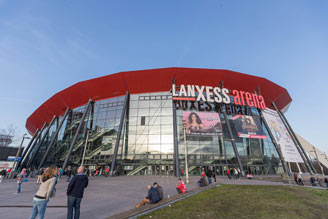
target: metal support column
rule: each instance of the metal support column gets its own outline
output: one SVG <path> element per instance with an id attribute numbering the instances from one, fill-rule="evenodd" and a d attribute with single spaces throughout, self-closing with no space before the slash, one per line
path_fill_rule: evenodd
<path id="1" fill-rule="evenodd" d="M 245 175 L 239 154 L 235 143 L 235 138 L 234 140 L 232 131 L 226 112 L 225 105 L 221 105 L 223 114 L 225 119 L 226 125 L 227 123 L 228 130 L 231 140 L 234 152 L 237 159 L 238 163 L 241 173 L 242 176 L 246 176 Z"/>
<path id="2" fill-rule="evenodd" d="M 32 153 L 32 157 L 29 161 L 27 165 L 28 168 L 31 165 L 39 151 L 43 143 L 47 136 L 49 136 L 49 131 L 55 121 L 57 117 L 54 115 L 51 121 L 47 127 L 47 128 L 44 135 L 41 140 L 39 145 L 38 146 L 38 147 L 34 153 L 33 155 Z"/>
<path id="3" fill-rule="evenodd" d="M 130 92 L 126 91 L 125 99 L 123 109 L 121 115 L 119 127 L 117 134 L 116 142 L 115 145 L 114 152 L 111 165 L 110 176 L 113 176 L 113 174 L 115 166 L 118 150 L 119 145 L 121 137 L 121 134 L 123 126 L 124 120 L 127 110 L 127 108 L 129 100 L 129 93 Z"/>
<path id="4" fill-rule="evenodd" d="M 273 101 L 272 103 L 273 107 L 274 107 L 278 114 L 280 118 L 284 124 L 287 130 L 291 136 L 302 158 L 305 163 L 307 168 L 308 168 L 310 174 L 314 173 L 315 171 L 315 170 L 306 153 L 301 145 L 292 129 L 284 115 L 280 111 L 277 107 Z"/>
<path id="5" fill-rule="evenodd" d="M 84 120 L 89 111 L 92 100 L 90 99 L 83 115 L 82 116 L 81 120 L 77 129 L 74 136 L 71 144 L 66 156 L 63 164 L 62 168 L 64 171 L 66 167 L 71 154 L 74 146 L 76 142 L 77 138 L 83 123 L 84 123 Z"/>
<path id="6" fill-rule="evenodd" d="M 37 134 L 38 136 L 39 129 L 37 129 L 29 143 L 23 152 L 22 157 L 21 155 L 21 160 L 18 162 L 17 167 L 17 168 L 20 167 L 22 160 L 24 159 L 27 152 L 30 148 L 36 138 Z"/>
<path id="7" fill-rule="evenodd" d="M 177 125 L 177 121 L 176 104 L 175 102 L 172 98 L 173 119 L 173 126 L 174 142 L 174 155 L 175 173 L 176 177 L 180 177 L 180 170 L 179 155 L 178 140 Z M 175 79 L 173 79 L 172 84 L 176 84 Z"/>
<path id="8" fill-rule="evenodd" d="M 21 163 L 21 167 L 26 167 L 24 166 L 25 164 L 25 163 L 33 149 L 38 141 L 38 140 L 40 137 L 42 133 L 46 127 L 47 123 L 45 122 L 42 127 L 42 128 L 38 133 L 35 139 L 35 140 L 29 149 L 29 151 L 27 151 L 24 158 Z"/>
<path id="9" fill-rule="evenodd" d="M 284 171 L 286 174 L 287 179 L 289 184 L 291 183 L 290 180 L 289 176 L 291 173 L 291 171 L 286 164 L 286 163 L 283 156 L 280 145 L 278 144 L 277 143 L 271 131 L 271 130 L 264 117 L 263 114 L 262 110 L 259 109 L 260 116 L 265 126 L 272 141 L 277 151 L 283 167 Z"/>
<path id="10" fill-rule="evenodd" d="M 65 113 L 63 117 L 61 122 L 60 123 L 57 127 L 55 134 L 53 135 L 51 140 L 40 163 L 38 167 L 38 169 L 40 169 L 46 160 L 47 157 L 50 150 L 52 146 L 56 140 L 59 132 L 67 116 L 71 110 L 68 108 L 67 108 Z"/>

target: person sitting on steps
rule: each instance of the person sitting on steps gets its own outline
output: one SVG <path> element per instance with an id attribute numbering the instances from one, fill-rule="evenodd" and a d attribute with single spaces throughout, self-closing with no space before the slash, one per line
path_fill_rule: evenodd
<path id="1" fill-rule="evenodd" d="M 178 178 L 178 184 L 176 189 L 178 193 L 179 194 L 184 193 L 188 192 L 187 191 L 186 187 L 184 183 L 181 179 L 182 178 Z"/>
<path id="2" fill-rule="evenodd" d="M 147 204 L 151 204 L 159 202 L 160 200 L 159 196 L 158 191 L 156 188 L 152 187 L 149 185 L 147 186 L 148 190 L 148 194 L 141 202 L 136 205 L 136 209 L 137 208 L 147 203 Z"/>
<path id="3" fill-rule="evenodd" d="M 163 189 L 160 185 L 159 186 L 157 182 L 154 182 L 153 187 L 157 189 L 160 201 L 161 200 L 163 200 L 163 195 L 164 197 L 163 193 Z"/>

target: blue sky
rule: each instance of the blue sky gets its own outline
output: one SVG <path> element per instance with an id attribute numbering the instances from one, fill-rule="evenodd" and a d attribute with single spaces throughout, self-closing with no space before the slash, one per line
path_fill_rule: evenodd
<path id="1" fill-rule="evenodd" d="M 5 128 L 10 124 L 16 126 L 22 135 L 25 131 L 25 122 L 28 116 L 40 105 L 55 93 L 77 82 L 121 71 L 168 67 L 186 67 L 227 69 L 264 77 L 286 88 L 292 97 L 293 101 L 286 115 L 295 131 L 322 150 L 328 153 L 328 145 L 326 141 L 328 118 L 325 114 L 328 106 L 328 94 L 326 90 L 328 79 L 326 72 L 328 56 L 328 1 L 262 1 L 231 0 L 203 1 L 195 0 L 177 1 L 154 1 L 150 0 L 110 1 L 58 0 L 20 1 L 0 0 L 0 72 L 1 76 L 0 97 L 0 128 Z"/>

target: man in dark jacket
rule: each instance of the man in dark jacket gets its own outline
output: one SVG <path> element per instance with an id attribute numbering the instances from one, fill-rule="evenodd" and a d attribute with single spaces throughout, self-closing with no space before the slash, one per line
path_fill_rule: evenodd
<path id="1" fill-rule="evenodd" d="M 148 194 L 137 206 L 136 204 L 136 208 L 137 208 L 145 204 L 146 203 L 151 204 L 156 203 L 160 200 L 158 192 L 156 188 L 152 187 L 149 185 L 147 186 L 148 190 Z"/>
<path id="2" fill-rule="evenodd" d="M 163 200 L 163 196 L 164 196 L 163 192 L 163 188 L 159 185 L 158 184 L 157 182 L 154 182 L 153 187 L 157 189 L 160 201 L 161 200 Z"/>
<path id="3" fill-rule="evenodd" d="M 80 213 L 80 204 L 83 197 L 84 189 L 87 187 L 88 183 L 88 178 L 86 174 L 84 172 L 84 168 L 85 167 L 81 166 L 78 169 L 78 174 L 75 175 L 72 179 L 68 185 L 67 194 L 68 198 L 67 199 L 67 209 L 68 207 L 67 215 L 67 219 L 72 219 L 73 217 L 73 207 L 75 210 L 75 219 L 79 219 Z"/>

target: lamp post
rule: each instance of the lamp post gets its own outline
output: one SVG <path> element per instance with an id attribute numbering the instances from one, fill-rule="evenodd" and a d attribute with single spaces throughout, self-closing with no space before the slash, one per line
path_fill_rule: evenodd
<path id="1" fill-rule="evenodd" d="M 15 158 L 13 166 L 13 169 L 10 173 L 9 178 L 11 178 L 13 173 L 14 172 L 15 172 L 17 168 L 16 163 L 17 165 L 17 159 L 20 152 L 22 146 L 25 139 L 31 139 L 30 137 L 26 137 L 27 134 L 25 133 L 23 136 L 21 143 L 17 152 Z"/>
<path id="2" fill-rule="evenodd" d="M 184 145 L 185 161 L 185 169 L 186 179 L 186 183 L 189 184 L 189 174 L 188 163 L 187 154 L 187 150 L 186 135 L 186 128 L 184 128 Z"/>

